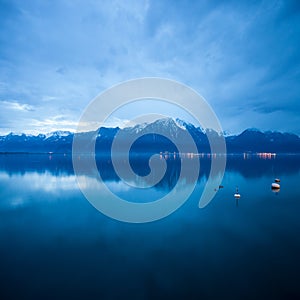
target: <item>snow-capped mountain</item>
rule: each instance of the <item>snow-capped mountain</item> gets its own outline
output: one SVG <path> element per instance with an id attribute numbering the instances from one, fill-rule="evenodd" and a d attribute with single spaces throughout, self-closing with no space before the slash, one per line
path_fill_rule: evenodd
<path id="1" fill-rule="evenodd" d="M 80 133 L 85 145 L 90 145 L 96 138 L 96 151 L 101 152 L 110 152 L 111 147 L 113 140 L 118 132 L 121 132 L 121 138 L 126 139 L 130 137 L 140 136 L 134 144 L 133 149 L 144 152 L 149 150 L 154 151 L 176 151 L 176 147 L 165 137 L 170 137 L 177 144 L 188 142 L 187 135 L 191 136 L 194 140 L 198 148 L 198 152 L 209 152 L 208 134 L 212 138 L 220 139 L 220 134 L 212 130 L 208 129 L 204 130 L 180 119 L 164 118 L 151 123 L 144 123 L 122 129 L 101 127 L 96 132 Z M 296 135 L 288 133 L 272 132 L 262 132 L 256 129 L 248 129 L 238 135 L 225 136 L 228 152 L 245 152 L 249 151 L 256 152 L 293 152 L 300 153 L 300 138 Z M 39 152 L 44 153 L 51 152 L 70 153 L 72 150 L 72 145 L 74 133 L 67 131 L 56 131 L 48 134 L 40 134 L 35 136 L 23 134 L 15 134 L 11 133 L 4 136 L 0 136 L 0 152 Z"/>
<path id="2" fill-rule="evenodd" d="M 149 123 L 143 122 L 145 123 L 138 124 L 132 127 L 128 127 L 123 129 L 125 133 L 132 134 L 136 134 L 140 133 L 145 134 L 156 132 L 159 134 L 164 135 L 166 134 L 171 136 L 172 137 L 177 137 L 181 130 L 182 131 L 186 131 L 186 127 L 175 120 L 171 118 L 163 118 L 155 121 L 151 123 Z"/>
<path id="3" fill-rule="evenodd" d="M 55 131 L 44 135 L 44 139 L 51 139 L 58 140 L 64 137 L 66 137 L 72 134 L 71 132 L 67 131 Z"/>
<path id="4" fill-rule="evenodd" d="M 73 133 L 65 131 L 57 131 L 47 134 L 39 134 L 35 136 L 34 135 L 18 134 L 11 133 L 5 136 L 0 136 L 0 151 L 5 152 L 56 152 L 60 151 L 65 152 L 64 149 L 68 149 L 71 147 L 73 139 Z"/>

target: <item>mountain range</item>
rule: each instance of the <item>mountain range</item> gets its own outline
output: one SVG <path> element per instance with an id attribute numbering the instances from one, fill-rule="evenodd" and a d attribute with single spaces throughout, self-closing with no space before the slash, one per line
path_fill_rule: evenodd
<path id="1" fill-rule="evenodd" d="M 125 140 L 129 138 L 133 138 L 138 134 L 142 136 L 135 141 L 131 147 L 131 151 L 136 152 L 162 152 L 167 151 L 174 152 L 178 151 L 177 147 L 164 136 L 169 135 L 175 140 L 177 145 L 187 143 L 187 134 L 193 138 L 200 153 L 210 152 L 210 148 L 207 136 L 210 135 L 217 143 L 220 138 L 221 134 L 209 129 L 204 130 L 191 124 L 178 119 L 164 118 L 151 123 L 144 123 L 131 127 L 119 128 L 101 127 L 97 130 L 93 132 L 80 133 L 80 136 L 86 146 L 87 150 L 92 138 L 96 138 L 96 152 L 109 153 L 113 140 L 117 133 L 121 133 L 120 138 Z M 290 133 L 270 132 L 262 132 L 256 129 L 248 129 L 237 135 L 225 136 L 226 144 L 228 153 L 261 152 L 288 153 L 300 153 L 300 140 L 299 136 Z M 30 135 L 22 134 L 15 134 L 11 133 L 4 136 L 0 136 L 0 152 L 4 153 L 15 152 L 44 153 L 68 153 L 72 152 L 72 145 L 74 133 L 66 131 L 56 131 L 49 134 Z M 153 130 L 158 134 L 152 134 Z M 119 150 L 122 151 L 122 143 Z"/>

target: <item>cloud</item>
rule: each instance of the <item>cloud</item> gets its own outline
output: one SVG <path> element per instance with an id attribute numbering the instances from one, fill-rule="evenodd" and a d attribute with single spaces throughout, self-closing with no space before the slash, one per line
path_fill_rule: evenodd
<path id="1" fill-rule="evenodd" d="M 14 110 L 21 111 L 29 112 L 34 111 L 34 106 L 27 104 L 23 104 L 16 101 L 12 101 L 0 100 L 0 106 L 2 106 L 2 109 Z"/>
<path id="2" fill-rule="evenodd" d="M 30 133 L 47 133 L 59 130 L 66 131 L 71 131 L 71 132 L 75 131 L 77 124 L 77 122 L 71 119 L 64 115 L 58 115 L 49 118 L 43 119 L 32 119 L 28 120 L 28 125 L 31 129 Z"/>
<path id="3" fill-rule="evenodd" d="M 60 116 L 54 116 L 54 117 L 42 120 L 35 120 L 30 124 L 37 127 L 41 127 L 50 126 L 51 128 L 54 126 L 58 127 L 65 126 L 73 127 L 77 125 L 77 122 L 65 119 L 65 116 L 64 116 L 58 115 Z"/>
<path id="4" fill-rule="evenodd" d="M 299 102 L 300 88 L 298 83 L 300 79 L 300 21 L 297 1 L 256 1 L 252 3 L 241 1 L 156 1 L 130 1 L 130 5 L 123 1 L 32 1 L 12 1 L 0 3 L 0 95 L 1 99 L 26 99 L 26 104 L 19 101 L 10 101 L 1 112 L 0 119 L 2 128 L 20 129 L 19 123 L 24 121 L 23 128 L 33 125 L 32 129 L 38 130 L 38 126 L 66 126 L 62 123 L 34 123 L 15 112 L 31 113 L 30 119 L 43 122 L 63 113 L 70 126 L 77 121 L 84 108 L 97 94 L 122 81 L 137 77 L 154 76 L 171 78 L 189 85 L 205 97 L 215 110 L 225 130 L 238 133 L 250 124 L 246 118 L 249 114 L 269 115 L 265 119 L 264 128 L 281 130 L 289 124 L 290 130 L 300 134 L 300 125 L 292 125 L 288 120 L 293 119 L 295 124 L 299 124 L 300 107 Z M 273 112 L 280 112 L 282 118 L 273 123 L 270 117 Z M 241 116 L 234 123 L 230 119 L 237 115 Z M 250 127 L 258 127 L 253 119 Z"/>

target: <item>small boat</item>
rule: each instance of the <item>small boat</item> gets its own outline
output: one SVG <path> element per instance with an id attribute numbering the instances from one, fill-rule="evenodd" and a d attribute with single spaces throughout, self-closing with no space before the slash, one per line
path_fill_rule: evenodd
<path id="1" fill-rule="evenodd" d="M 275 190 L 276 189 L 280 189 L 280 185 L 279 184 L 275 182 L 276 183 L 272 183 L 271 188 Z"/>
<path id="2" fill-rule="evenodd" d="M 279 178 L 275 178 L 274 182 L 275 180 L 275 183 L 279 183 L 280 181 L 280 179 Z"/>
<path id="3" fill-rule="evenodd" d="M 242 196 L 239 194 L 238 188 L 236 188 L 236 193 L 234 195 L 235 198 L 238 199 Z"/>

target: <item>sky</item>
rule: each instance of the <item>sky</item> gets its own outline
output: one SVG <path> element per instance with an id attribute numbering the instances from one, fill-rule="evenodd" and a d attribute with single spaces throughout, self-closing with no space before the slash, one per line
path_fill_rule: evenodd
<path id="1" fill-rule="evenodd" d="M 161 77 L 176 80 L 191 87 L 204 97 L 216 113 L 224 131 L 234 134 L 253 127 L 266 131 L 275 130 L 300 134 L 300 1 L 292 1 L 167 1 L 161 0 L 97 1 L 61 0 L 45 1 L 0 0 L 0 135 L 12 132 L 38 133 L 59 130 L 75 130 L 82 112 L 93 98 L 107 89 L 123 81 L 141 77 Z M 115 115 L 114 119 L 121 124 L 127 117 L 123 110 L 121 116 Z M 179 113 L 170 109 L 171 114 Z"/>

